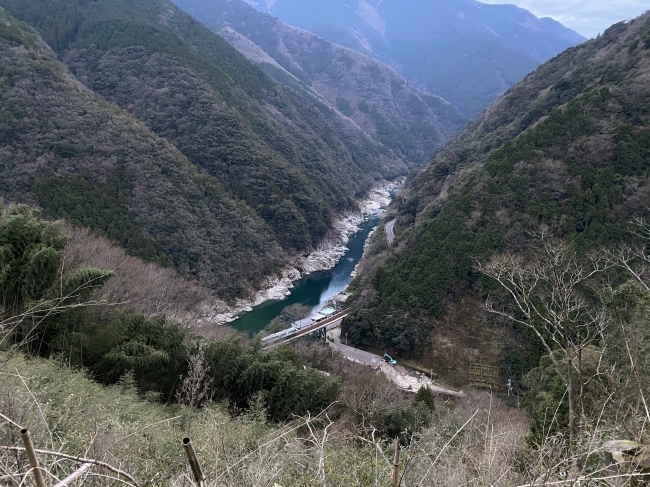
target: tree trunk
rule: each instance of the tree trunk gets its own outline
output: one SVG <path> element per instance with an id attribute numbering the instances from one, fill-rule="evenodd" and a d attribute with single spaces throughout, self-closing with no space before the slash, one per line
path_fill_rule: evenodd
<path id="1" fill-rule="evenodd" d="M 567 357 L 568 370 L 567 379 L 567 389 L 569 412 L 568 424 L 569 430 L 569 443 L 570 449 L 573 449 L 575 437 L 575 415 L 574 392 L 573 362 L 573 351 L 568 337 L 566 337 L 565 345 Z"/>

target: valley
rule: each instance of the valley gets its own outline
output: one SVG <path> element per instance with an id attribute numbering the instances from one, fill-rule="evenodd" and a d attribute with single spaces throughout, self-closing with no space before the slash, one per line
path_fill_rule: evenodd
<path id="1" fill-rule="evenodd" d="M 154 0 L 147 8 L 113 2 L 89 5 L 70 27 L 90 34 L 77 38 L 78 49 L 60 45 L 63 64 L 45 49 L 38 61 L 16 52 L 7 51 L 6 66 L 15 65 L 29 90 L 19 93 L 9 92 L 13 114 L 30 114 L 21 119 L 22 126 L 5 133 L 4 157 L 13 164 L 5 170 L 5 197 L 10 201 L 40 204 L 50 217 L 62 217 L 114 239 L 136 257 L 177 268 L 184 276 L 195 278 L 227 302 L 250 297 L 299 254 L 315 250 L 328 233 L 337 217 L 355 209 L 357 198 L 368 192 L 377 179 L 398 177 L 406 172 L 407 165 L 313 97 L 279 86 L 222 40 L 167 2 Z M 42 14 L 38 2 L 13 4 L 8 0 L 2 5 L 38 25 Z M 29 77 L 40 65 L 47 65 L 58 85 Z M 143 40 L 122 33 L 142 24 L 151 27 Z M 33 121 L 50 119 L 59 116 L 53 132 Z M 102 43 L 101 32 L 107 32 L 120 43 Z M 92 111 L 82 105 L 89 95 L 95 104 Z M 154 41 L 159 35 L 173 40 L 171 45 Z M 137 124 L 143 135 L 133 138 L 131 127 Z M 44 163 L 36 167 L 25 162 L 40 158 Z M 167 166 L 150 164 L 159 159 L 168 160 Z M 63 10 L 64 0 L 49 7 Z M 177 121 L 171 114 L 183 114 Z"/>
<path id="2" fill-rule="evenodd" d="M 331 42 L 344 46 L 381 61 L 392 67 L 415 86 L 446 99 L 460 109 L 465 116 L 472 118 L 525 75 L 567 48 L 582 43 L 586 39 L 550 18 L 538 18 L 529 12 L 514 5 L 491 5 L 465 0 L 446 0 L 432 3 L 425 0 L 409 1 L 407 9 L 401 0 L 363 0 L 348 2 L 338 0 L 325 3 L 314 0 L 279 0 L 275 2 L 248 1 L 255 8 L 268 13 L 291 25 L 307 30 Z M 195 3 L 211 4 L 203 0 L 190 0 Z M 237 30 L 240 24 L 233 22 L 232 27 Z"/>
<path id="3" fill-rule="evenodd" d="M 388 148 L 409 166 L 426 164 L 431 153 L 459 131 L 470 120 L 447 100 L 416 88 L 389 66 L 369 56 L 325 40 L 304 30 L 285 24 L 278 19 L 256 11 L 241 0 L 221 1 L 177 0 L 176 4 L 194 16 L 215 32 L 221 35 L 250 60 L 279 82 L 287 86 L 306 89 Z"/>
<path id="4" fill-rule="evenodd" d="M 198 323 L 199 327 L 213 326 L 231 322 L 236 329 L 254 334 L 262 330 L 287 307 L 298 304 L 315 308 L 337 293 L 343 291 L 351 279 L 351 275 L 362 256 L 365 243 L 379 221 L 379 210 L 390 202 L 390 194 L 400 188 L 403 180 L 379 183 L 373 189 L 369 198 L 360 202 L 358 211 L 335 223 L 335 228 L 319 248 L 306 256 L 296 257 L 292 267 L 283 270 L 283 278 L 275 278 L 251 300 L 237 302 L 233 307 L 224 302 L 209 304 L 209 309 L 202 312 L 203 316 Z"/>
<path id="5" fill-rule="evenodd" d="M 611 27 L 589 41 L 554 19 L 536 16 L 521 7 L 462 0 L 327 0 L 0 0 L 0 484 L 12 487 L 132 486 L 265 487 L 511 487 L 644 484 L 648 478 L 650 361 L 650 11 L 621 21 L 612 7 L 556 1 L 595 29 L 591 15 L 609 16 Z"/>

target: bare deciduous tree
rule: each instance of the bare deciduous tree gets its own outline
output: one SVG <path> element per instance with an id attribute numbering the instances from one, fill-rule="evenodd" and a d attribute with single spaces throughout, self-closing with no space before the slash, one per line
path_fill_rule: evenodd
<path id="1" fill-rule="evenodd" d="M 175 270 L 164 268 L 152 263 L 146 263 L 136 257 L 128 256 L 124 250 L 114 245 L 106 238 L 95 236 L 87 229 L 80 229 L 65 224 L 62 231 L 71 238 L 70 242 L 66 245 L 63 257 L 65 271 L 81 267 L 93 267 L 115 270 L 115 276 L 102 287 L 102 296 L 110 303 L 124 303 L 147 315 L 164 314 L 170 318 L 181 322 L 190 321 L 203 305 L 207 305 L 211 300 L 210 291 L 181 277 Z"/>
<path id="2" fill-rule="evenodd" d="M 188 406 L 187 435 L 190 436 L 192 419 L 192 415 L 195 408 L 208 398 L 208 393 L 213 381 L 209 374 L 209 367 L 205 361 L 205 345 L 203 341 L 199 341 L 196 353 L 189 358 L 187 374 L 180 377 L 181 382 L 181 386 L 177 392 L 176 398 L 179 403 Z"/>
<path id="3" fill-rule="evenodd" d="M 510 254 L 497 255 L 487 262 L 480 262 L 476 265 L 479 271 L 495 280 L 510 296 L 510 303 L 497 305 L 489 297 L 484 306 L 490 312 L 531 328 L 547 351 L 566 387 L 569 411 L 568 427 L 570 445 L 574 442 L 576 430 L 576 394 L 580 392 L 576 387 L 576 373 L 580 376 L 580 388 L 585 383 L 582 377 L 581 352 L 601 336 L 607 323 L 607 315 L 603 309 L 588 302 L 581 290 L 596 275 L 612 265 L 605 259 L 594 257 L 582 261 L 568 243 L 555 241 L 543 231 L 539 234 L 540 243 L 539 248 L 532 260 Z M 567 361 L 566 367 L 562 365 L 553 351 L 560 350 Z"/>
<path id="4" fill-rule="evenodd" d="M 191 407 L 195 407 L 202 403 L 207 397 L 212 381 L 208 373 L 210 369 L 205 360 L 205 344 L 200 340 L 196 353 L 189 358 L 188 370 L 186 375 L 181 377 L 182 384 L 176 395 L 178 402 Z"/>
<path id="5" fill-rule="evenodd" d="M 327 422 L 320 432 L 317 430 L 309 415 L 305 420 L 305 424 L 309 431 L 309 436 L 307 440 L 314 448 L 318 456 L 318 460 L 316 476 L 317 480 L 323 485 L 327 485 L 326 471 L 325 473 L 326 446 L 327 442 L 331 439 L 329 430 L 334 423 L 326 413 L 324 416 Z"/>
<path id="6" fill-rule="evenodd" d="M 640 217 L 636 217 L 630 222 L 632 226 L 632 233 L 643 242 L 635 245 L 624 243 L 615 248 L 606 249 L 604 252 L 605 258 L 612 264 L 622 268 L 629 272 L 633 277 L 646 291 L 650 291 L 650 254 L 647 250 L 647 244 L 650 243 L 650 224 L 644 219 Z"/>

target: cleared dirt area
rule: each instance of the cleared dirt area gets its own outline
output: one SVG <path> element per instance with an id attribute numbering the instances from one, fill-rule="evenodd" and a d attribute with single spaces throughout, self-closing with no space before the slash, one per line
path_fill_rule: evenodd
<path id="1" fill-rule="evenodd" d="M 402 389 L 415 393 L 423 386 L 428 387 L 433 393 L 458 397 L 464 397 L 464 393 L 456 391 L 440 386 L 425 376 L 421 374 L 410 372 L 405 368 L 399 365 L 394 366 L 384 361 L 380 356 L 352 347 L 342 344 L 340 338 L 340 329 L 330 330 L 328 334 L 334 341 L 328 343 L 331 347 L 340 353 L 347 359 L 353 362 L 368 366 L 375 370 L 379 369 L 390 380 Z"/>

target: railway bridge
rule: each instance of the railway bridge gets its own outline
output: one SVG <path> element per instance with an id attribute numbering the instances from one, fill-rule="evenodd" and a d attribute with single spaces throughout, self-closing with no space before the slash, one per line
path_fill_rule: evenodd
<path id="1" fill-rule="evenodd" d="M 296 339 L 323 328 L 329 329 L 334 328 L 339 325 L 344 318 L 348 315 L 350 309 L 345 309 L 337 313 L 317 321 L 310 325 L 305 326 L 298 329 L 291 327 L 281 332 L 270 335 L 262 339 L 264 349 L 271 349 L 283 344 L 287 343 Z"/>

